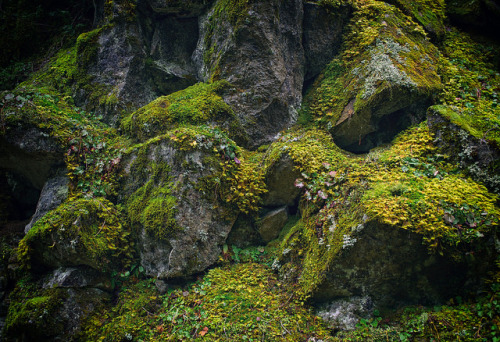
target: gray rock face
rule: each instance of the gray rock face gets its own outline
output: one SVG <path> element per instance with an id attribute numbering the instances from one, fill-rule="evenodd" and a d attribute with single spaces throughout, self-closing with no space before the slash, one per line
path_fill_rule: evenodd
<path id="1" fill-rule="evenodd" d="M 360 319 L 367 319 L 373 314 L 373 303 L 370 297 L 366 296 L 367 297 L 354 297 L 347 299 L 341 299 L 333 301 L 326 305 L 322 306 L 316 310 L 316 314 L 323 319 L 330 329 L 343 330 L 354 330 Z"/>
<path id="2" fill-rule="evenodd" d="M 261 236 L 263 241 L 267 243 L 277 238 L 282 229 L 286 223 L 288 219 L 288 215 L 286 207 L 283 207 L 272 211 L 268 213 L 257 221 L 257 225 L 258 231 Z"/>
<path id="3" fill-rule="evenodd" d="M 110 278 L 95 270 L 84 266 L 77 267 L 79 268 L 71 267 L 65 268 L 61 267 L 54 270 L 45 277 L 42 288 L 46 289 L 57 288 L 96 288 L 109 291 L 112 290 L 111 285 Z"/>
<path id="4" fill-rule="evenodd" d="M 229 246 L 235 246 L 239 248 L 246 248 L 253 245 L 253 246 L 262 245 L 263 243 L 262 238 L 255 226 L 255 221 L 252 217 L 244 216 L 240 215 L 231 229 L 230 233 L 225 243 Z"/>
<path id="5" fill-rule="evenodd" d="M 126 167 L 127 177 L 124 183 L 122 197 L 128 198 L 137 194 L 151 180 L 156 182 L 155 187 L 159 188 L 170 189 L 171 195 L 177 199 L 175 210 L 175 219 L 178 229 L 166 238 L 159 238 L 148 231 L 149 227 L 138 223 L 139 235 L 138 247 L 140 252 L 141 265 L 145 268 L 145 274 L 162 279 L 185 277 L 204 270 L 216 262 L 222 250 L 223 245 L 236 219 L 236 215 L 227 209 L 215 199 L 208 196 L 195 188 L 201 178 L 213 175 L 219 163 L 213 165 L 204 161 L 211 155 L 212 148 L 182 151 L 167 139 L 148 144 L 144 153 L 146 157 L 143 161 L 143 166 L 137 166 L 138 160 L 133 152 L 129 163 Z M 164 172 L 159 181 L 151 171 L 156 165 L 168 165 L 168 175 Z"/>
<path id="6" fill-rule="evenodd" d="M 211 0 L 176 0 L 172 1 L 154 0 L 147 0 L 147 2 L 154 12 L 162 14 L 175 14 L 181 17 L 191 17 L 200 15 L 203 10 L 213 1 Z"/>
<path id="7" fill-rule="evenodd" d="M 59 333 L 50 340 L 55 341 L 67 341 L 69 337 L 76 335 L 82 327 L 83 323 L 83 319 L 105 302 L 109 301 L 111 298 L 110 294 L 101 290 L 94 288 L 61 288 L 59 290 L 64 298 L 62 305 L 58 309 L 56 313 L 57 320 L 65 327 Z"/>
<path id="8" fill-rule="evenodd" d="M 6 170 L 12 173 L 20 174 L 24 178 L 28 180 L 34 188 L 41 190 L 47 180 L 54 170 L 63 167 L 64 163 L 63 152 L 61 148 L 52 136 L 35 127 L 16 127 L 9 130 L 6 135 L 0 138 L 0 169 Z"/>
<path id="9" fill-rule="evenodd" d="M 40 195 L 36 209 L 35 213 L 28 224 L 25 228 L 25 233 L 27 233 L 36 222 L 36 221 L 42 217 L 51 210 L 56 208 L 67 198 L 69 190 L 68 185 L 69 181 L 68 177 L 64 175 L 65 176 L 58 176 L 48 179 L 43 188 Z"/>
<path id="10" fill-rule="evenodd" d="M 227 14 L 220 0 L 202 21 L 200 25 L 200 39 L 194 57 L 203 79 L 226 79 L 242 91 L 225 98 L 237 114 L 250 138 L 250 147 L 255 147 L 273 140 L 277 133 L 296 121 L 296 111 L 300 105 L 302 97 L 304 55 L 302 45 L 302 29 L 303 9 L 302 2 L 297 0 L 283 2 L 283 1 L 272 0 L 263 2 L 251 2 L 246 10 L 242 10 L 236 18 L 225 18 Z"/>
<path id="11" fill-rule="evenodd" d="M 88 63 L 80 63 L 80 67 L 90 78 L 93 86 L 89 88 L 82 87 L 75 93 L 78 103 L 100 113 L 108 123 L 115 125 L 119 122 L 121 113 L 136 109 L 145 105 L 159 96 L 168 94 L 185 88 L 196 83 L 196 72 L 191 57 L 198 39 L 198 22 L 196 17 L 179 18 L 173 14 L 153 14 L 142 8 L 136 12 L 136 19 L 121 20 L 99 30 L 97 39 L 91 39 L 81 46 L 81 56 L 90 55 Z"/>

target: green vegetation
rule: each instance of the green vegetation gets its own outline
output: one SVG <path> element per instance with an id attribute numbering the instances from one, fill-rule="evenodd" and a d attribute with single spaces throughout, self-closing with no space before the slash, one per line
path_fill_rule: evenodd
<path id="1" fill-rule="evenodd" d="M 187 289 L 174 290 L 162 296 L 158 295 L 150 281 L 140 282 L 131 286 L 120 295 L 117 305 L 112 310 L 98 313 L 90 319 L 86 328 L 86 340 L 91 341 L 141 340 L 146 341 L 174 341 L 200 339 L 207 339 L 213 341 L 258 341 L 262 340 L 271 341 L 285 340 L 290 341 L 306 340 L 310 337 L 327 338 L 329 333 L 321 324 L 302 304 L 292 292 L 288 292 L 277 279 L 271 270 L 259 264 L 248 263 L 210 270 L 204 278 Z"/>
<path id="2" fill-rule="evenodd" d="M 290 150 L 289 154 L 302 172 L 302 178 L 296 180 L 296 186 L 304 190 L 301 201 L 302 218 L 282 240 L 277 260 L 281 266 L 280 272 L 287 274 L 291 269 L 295 275 L 291 280 L 299 283 L 302 296 L 308 297 L 323 280 L 327 269 L 335 261 L 335 257 L 355 239 L 356 227 L 365 221 L 365 215 L 381 224 L 387 224 L 397 229 L 407 229 L 422 235 L 425 242 L 431 252 L 445 253 L 460 258 L 462 246 L 468 246 L 492 233 L 499 223 L 500 213 L 497 203 L 498 198 L 480 185 L 458 173 L 455 166 L 447 162 L 445 157 L 436 155 L 428 128 L 424 123 L 401 134 L 390 147 L 372 152 L 365 157 L 350 158 L 337 152 L 324 143 L 322 150 L 331 155 L 323 163 L 313 160 L 322 153 L 307 153 L 308 145 L 294 145 L 293 139 L 286 145 Z M 297 159 L 298 151 L 304 151 L 305 161 Z M 278 147 L 283 142 L 277 142 Z"/>
<path id="3" fill-rule="evenodd" d="M 66 151 L 65 156 L 66 165 L 71 182 L 71 188 L 74 196 L 96 197 L 114 194 L 116 189 L 117 166 L 120 161 L 127 142 L 124 138 L 117 135 L 116 130 L 102 123 L 95 117 L 75 106 L 71 97 L 62 95 L 50 87 L 40 87 L 26 86 L 26 88 L 20 87 L 14 91 L 4 93 L 0 99 L 0 104 L 3 108 L 0 114 L 0 135 L 6 134 L 8 130 L 18 127 L 37 127 L 50 136 L 54 137 L 59 144 L 62 151 Z"/>
<path id="4" fill-rule="evenodd" d="M 495 65 L 500 49 L 495 45 L 484 45 L 476 42 L 465 33 L 454 29 L 447 33 L 442 44 L 443 55 L 440 60 L 440 74 L 443 80 L 444 87 L 439 96 L 440 103 L 449 106 L 450 110 L 446 111 L 448 119 L 478 139 L 485 139 L 500 147 L 500 75 Z"/>
<path id="5" fill-rule="evenodd" d="M 225 124 L 236 120 L 233 110 L 225 103 L 221 97 L 222 92 L 231 87 L 227 81 L 221 81 L 210 84 L 200 83 L 167 96 L 160 97 L 152 102 L 131 114 L 122 120 L 121 126 L 124 131 L 138 140 L 142 140 L 163 134 L 179 125 L 196 125 L 212 123 Z"/>
<path id="6" fill-rule="evenodd" d="M 11 304 L 8 311 L 5 328 L 6 336 L 15 336 L 19 334 L 23 334 L 28 338 L 38 339 L 45 338 L 55 335 L 63 329 L 62 323 L 58 318 L 56 314 L 62 303 L 64 296 L 60 291 L 52 289 L 46 290 L 40 290 L 30 278 L 24 278 L 19 281 L 9 297 Z"/>
<path id="7" fill-rule="evenodd" d="M 366 155 L 354 156 L 338 148 L 328 130 L 357 111 L 374 105 L 373 98 L 384 91 L 390 104 L 395 88 L 408 90 L 409 99 L 417 99 L 414 90 L 434 96 L 438 104 L 432 109 L 479 140 L 500 147 L 498 94 L 500 79 L 497 69 L 498 47 L 475 42 L 470 36 L 454 29 L 445 32 L 444 1 L 393 1 L 396 6 L 373 0 L 321 0 L 316 3 L 333 10 L 339 6 L 352 6 L 354 15 L 345 35 L 341 54 L 330 61 L 305 97 L 300 126 L 282 132 L 275 143 L 249 152 L 236 144 L 241 129 L 233 109 L 223 101 L 223 94 L 239 91 L 220 77 L 222 42 L 213 40 L 216 27 L 235 34 L 247 18 L 250 0 L 217 0 L 206 27 L 204 61 L 210 72 L 211 83 L 200 83 L 158 99 L 124 117 L 120 124 L 123 135 L 74 103 L 75 90 L 85 93 L 89 108 L 115 106 L 118 102 L 118 90 L 95 84 L 88 71 L 97 59 L 99 35 L 120 21 L 135 20 L 135 0 L 105 1 L 105 25 L 79 36 L 72 48 L 61 49 L 44 68 L 13 90 L 0 93 L 0 139 L 15 130 L 35 127 L 59 144 L 70 180 L 70 195 L 67 201 L 41 218 L 14 249 L 1 239 L 0 270 L 17 258 L 26 273 L 52 268 L 87 265 L 112 279 L 116 297 L 88 315 L 76 341 L 172 341 L 202 339 L 214 341 L 419 341 L 423 340 L 500 341 L 500 274 L 497 270 L 476 298 L 455 298 L 436 308 L 416 306 L 362 320 L 354 332 L 329 331 L 310 311 L 307 300 L 317 292 L 343 250 L 354 245 L 364 223 L 408 231 L 421 237 L 430 254 L 436 253 L 459 260 L 469 257 L 497 232 L 500 222 L 499 198 L 461 172 L 452 157 L 440 153 L 425 121 L 401 133 L 390 145 L 378 147 Z M 277 239 L 266 246 L 253 246 L 245 250 L 224 245 L 216 267 L 199 276 L 197 282 L 159 294 L 154 279 L 143 279 L 144 268 L 137 259 L 132 235 L 142 228 L 156 240 L 176 239 L 185 229 L 176 221 L 187 188 L 196 190 L 215 208 L 224 207 L 220 219 L 242 215 L 251 223 L 259 216 L 266 185 L 266 174 L 285 156 L 289 156 L 300 175 L 294 185 L 302 190 L 296 216 L 291 218 Z M 9 336 L 37 339 L 39 333 L 48 339 L 65 329 L 57 315 L 67 293 L 58 288 L 42 289 L 38 279 L 20 279 L 11 294 L 5 329 Z M 15 84 L 30 68 L 30 63 L 19 62 L 0 72 L 9 75 L 4 84 Z M 168 0 L 165 4 L 184 11 L 209 2 Z M 157 161 L 157 146 L 172 154 L 171 163 Z M 441 56 L 428 39 L 424 28 L 439 37 Z M 2 192 L 0 199 L 0 223 L 4 221 L 8 198 Z M 120 171 L 125 169 L 133 181 L 120 189 Z M 173 166 L 182 165 L 182 175 L 173 175 Z M 126 136 L 139 142 L 133 146 Z"/>
<path id="8" fill-rule="evenodd" d="M 204 64 L 210 69 L 208 73 L 211 81 L 215 81 L 220 80 L 220 60 L 222 55 L 221 51 L 222 47 L 220 46 L 221 42 L 214 40 L 214 30 L 217 28 L 223 27 L 228 24 L 233 26 L 232 30 L 227 30 L 233 34 L 236 34 L 242 22 L 247 16 L 250 0 L 222 0 L 216 2 L 212 14 L 209 18 L 207 26 L 207 31 L 204 38 L 204 43 L 205 51 L 203 57 Z"/>
<path id="9" fill-rule="evenodd" d="M 346 120 L 354 113 L 362 112 L 371 106 L 375 95 L 385 91 L 391 97 L 393 87 L 408 90 L 406 97 L 415 100 L 424 93 L 428 95 L 440 89 L 441 85 L 434 66 L 437 62 L 437 49 L 429 43 L 423 28 L 395 7 L 378 1 L 359 1 L 354 4 L 355 8 L 354 15 L 344 39 L 343 51 L 339 57 L 332 60 L 316 80 L 311 89 L 304 99 L 303 119 L 311 118 L 324 127 L 330 129 Z M 411 89 L 423 93 L 419 94 Z M 378 106 L 388 105 L 384 103 Z"/>
<path id="10" fill-rule="evenodd" d="M 92 199 L 71 199 L 61 205 L 56 209 L 50 212 L 38 221 L 21 241 L 18 248 L 18 257 L 26 268 L 30 268 L 33 263 L 41 262 L 53 266 L 65 265 L 67 266 L 88 265 L 98 270 L 107 271 L 124 267 L 129 265 L 134 255 L 128 227 L 122 223 L 120 211 L 111 203 L 102 197 Z M 79 252 L 74 255 L 68 254 L 72 249 Z M 59 255 L 55 251 L 59 251 L 63 255 Z"/>
<path id="11" fill-rule="evenodd" d="M 432 33 L 438 37 L 443 37 L 445 30 L 446 12 L 445 14 L 446 5 L 444 0 L 420 0 L 416 1 L 400 0 L 394 0 L 393 2 L 406 14 L 412 16 L 414 20 L 418 21 L 427 31 Z"/>
<path id="12" fill-rule="evenodd" d="M 146 160 L 147 149 L 144 148 L 139 151 L 138 156 L 130 168 L 140 169 L 142 173 L 151 175 L 149 180 L 141 187 L 131 195 L 127 202 L 127 208 L 129 219 L 133 225 L 139 225 L 145 228 L 147 232 L 157 238 L 166 240 L 174 236 L 176 232 L 183 230 L 175 220 L 177 202 L 176 198 L 172 196 L 172 185 L 169 175 L 169 169 L 168 165 L 158 164 Z"/>

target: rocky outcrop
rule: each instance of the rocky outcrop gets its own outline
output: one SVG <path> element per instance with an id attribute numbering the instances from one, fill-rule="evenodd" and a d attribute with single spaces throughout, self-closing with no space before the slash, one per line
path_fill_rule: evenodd
<path id="1" fill-rule="evenodd" d="M 27 233 L 37 221 L 50 211 L 57 208 L 68 196 L 69 189 L 68 186 L 69 181 L 68 177 L 64 175 L 60 175 L 48 179 L 41 191 L 40 196 L 36 208 L 35 213 L 32 217 L 30 222 L 26 225 L 25 229 L 25 233 Z"/>
<path id="2" fill-rule="evenodd" d="M 303 45 L 305 57 L 304 75 L 305 87 L 319 75 L 330 61 L 341 52 L 341 45 L 344 32 L 352 15 L 352 8 L 346 5 L 338 7 L 331 7 L 325 2 L 321 4 L 309 1 L 304 3 L 303 36 Z"/>
<path id="3" fill-rule="evenodd" d="M 225 79 L 240 89 L 239 93 L 225 98 L 226 102 L 231 105 L 249 136 L 249 147 L 256 147 L 274 140 L 277 133 L 295 122 L 302 97 L 302 85 L 304 74 L 304 55 L 301 43 L 303 13 L 302 2 L 297 0 L 284 2 L 279 1 L 257 2 L 249 2 L 239 1 L 235 4 L 221 0 L 216 2 L 207 15 L 203 17 L 200 26 L 200 38 L 194 57 L 200 72 L 199 76 L 205 80 Z"/>
<path id="4" fill-rule="evenodd" d="M 456 263 L 453 259 L 429 254 L 427 248 L 422 242 L 422 238 L 416 234 L 394 227 L 379 224 L 375 221 L 369 221 L 358 227 L 358 232 L 344 242 L 342 251 L 331 266 L 326 278 L 318 287 L 313 299 L 319 302 L 327 302 L 331 299 L 369 296 L 379 309 L 398 307 L 410 303 L 419 303 L 431 305 L 445 301 L 449 298 L 450 293 L 461 293 L 468 277 L 466 264 L 460 262 Z M 471 265 L 469 271 L 475 271 Z"/>

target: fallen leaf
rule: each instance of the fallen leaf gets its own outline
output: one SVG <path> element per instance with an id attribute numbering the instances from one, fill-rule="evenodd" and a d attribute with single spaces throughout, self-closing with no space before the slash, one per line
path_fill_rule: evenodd
<path id="1" fill-rule="evenodd" d="M 203 337 L 208 331 L 208 327 L 204 327 L 202 330 L 202 331 L 199 332 L 199 335 Z"/>

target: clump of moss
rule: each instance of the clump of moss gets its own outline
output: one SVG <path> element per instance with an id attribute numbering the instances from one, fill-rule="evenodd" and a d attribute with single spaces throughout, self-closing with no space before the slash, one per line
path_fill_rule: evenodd
<path id="1" fill-rule="evenodd" d="M 428 31 L 438 37 L 442 37 L 445 33 L 446 9 L 446 5 L 444 0 L 432 1 L 434 0 L 421 0 L 417 1 L 399 0 L 388 1 L 398 6 L 402 11 L 411 16 L 418 22 Z"/>
<path id="2" fill-rule="evenodd" d="M 457 172 L 456 166 L 450 163 L 447 157 L 436 153 L 432 137 L 425 123 L 405 131 L 388 147 L 378 149 L 365 156 L 351 157 L 339 153 L 334 149 L 324 149 L 324 162 L 319 161 L 301 168 L 302 177 L 296 181 L 296 186 L 304 190 L 301 199 L 301 219 L 283 238 L 279 247 L 276 262 L 281 274 L 290 281 L 300 284 L 299 294 L 308 297 L 324 279 L 329 267 L 342 250 L 352 244 L 359 226 L 370 220 L 389 225 L 396 229 L 407 229 L 421 235 L 430 252 L 436 252 L 458 258 L 464 257 L 462 251 L 477 248 L 477 242 L 490 235 L 499 223 L 500 211 L 497 205 L 498 197 L 490 193 L 485 188 Z M 301 160 L 293 157 L 294 140 L 285 144 L 289 154 L 297 164 Z M 305 154 L 306 160 L 315 158 Z"/>
<path id="3" fill-rule="evenodd" d="M 252 263 L 236 265 L 232 267 L 213 269 L 200 281 L 187 289 L 174 290 L 163 296 L 158 296 L 150 284 L 140 283 L 123 292 L 120 296 L 116 307 L 108 314 L 92 321 L 88 328 L 89 333 L 88 340 L 98 340 L 109 341 L 123 339 L 141 339 L 145 341 L 163 341 L 205 339 L 217 341 L 228 340 L 305 340 L 312 338 L 328 339 L 329 333 L 293 293 L 293 289 L 284 287 L 268 267 Z"/>
<path id="4" fill-rule="evenodd" d="M 14 91 L 4 93 L 0 99 L 3 110 L 0 114 L 0 135 L 7 134 L 9 130 L 19 127 L 35 127 L 54 138 L 55 142 L 59 144 L 62 154 L 67 151 L 64 155 L 71 184 L 72 193 L 82 195 L 86 197 L 96 197 L 114 195 L 116 188 L 116 170 L 128 142 L 117 134 L 116 130 L 100 122 L 98 118 L 75 106 L 71 98 L 62 94 L 50 87 L 37 87 L 26 84 L 26 88 L 20 87 Z"/>
<path id="5" fill-rule="evenodd" d="M 220 95 L 231 86 L 225 81 L 221 81 L 209 84 L 203 83 L 199 83 L 185 89 L 166 96 L 161 97 L 136 111 L 123 119 L 121 125 L 124 131 L 138 140 L 144 140 L 158 135 L 163 134 L 179 125 L 188 124 L 195 125 L 211 123 L 223 124 L 235 119 L 235 115 L 232 109 L 224 101 Z"/>
<path id="6" fill-rule="evenodd" d="M 55 335 L 63 330 L 63 325 L 56 315 L 62 304 L 64 297 L 63 293 L 56 289 L 42 290 L 37 287 L 34 282 L 26 278 L 22 278 L 16 285 L 15 289 L 10 293 L 9 297 L 10 303 L 5 324 L 5 336 L 18 336 L 22 335 L 33 340 L 50 340 L 50 337 Z"/>
<path id="7" fill-rule="evenodd" d="M 446 35 L 441 48 L 443 55 L 440 60 L 440 73 L 443 79 L 444 88 L 439 95 L 439 102 L 451 107 L 449 118 L 452 122 L 465 130 L 472 135 L 479 139 L 484 139 L 500 147 L 500 97 L 500 76 L 495 67 L 496 59 L 499 53 L 499 47 L 494 45 L 483 45 L 472 40 L 470 36 L 453 28 Z"/>
<path id="8" fill-rule="evenodd" d="M 35 263 L 50 266 L 56 266 L 64 265 L 69 266 L 85 264 L 102 271 L 123 267 L 129 265 L 133 257 L 134 252 L 130 238 L 130 232 L 120 219 L 121 213 L 112 203 L 103 198 L 84 199 L 80 198 L 69 200 L 47 214 L 37 222 L 19 244 L 18 251 L 19 258 L 24 266 L 29 269 Z"/>
<path id="9" fill-rule="evenodd" d="M 498 225 L 500 212 L 496 206 L 497 197 L 487 192 L 486 188 L 460 175 L 449 174 L 443 169 L 433 163 L 432 157 L 412 157 L 404 158 L 399 167 L 394 166 L 382 173 L 376 173 L 368 177 L 371 189 L 364 194 L 363 201 L 366 206 L 368 215 L 377 217 L 381 222 L 422 234 L 430 249 L 437 250 L 443 253 L 442 249 L 447 248 L 455 249 L 462 243 L 470 243 L 490 232 L 492 228 Z"/>
<path id="10" fill-rule="evenodd" d="M 175 235 L 175 233 L 181 230 L 175 219 L 177 200 L 172 194 L 172 189 L 173 185 L 169 176 L 169 165 L 150 162 L 143 166 L 151 173 L 149 180 L 141 187 L 131 195 L 127 202 L 127 210 L 130 221 L 134 225 L 144 227 L 148 233 L 159 239 L 167 240 Z M 145 161 L 147 149 L 143 148 L 131 167 L 136 169 L 138 163 L 143 164 Z"/>

